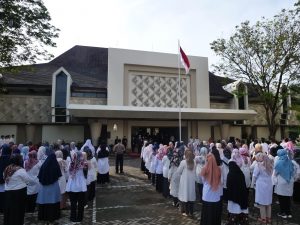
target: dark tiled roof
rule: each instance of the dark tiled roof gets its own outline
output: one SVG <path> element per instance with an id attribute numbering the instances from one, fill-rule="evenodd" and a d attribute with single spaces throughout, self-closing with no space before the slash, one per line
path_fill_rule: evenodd
<path id="1" fill-rule="evenodd" d="M 97 79 L 98 80 L 107 82 L 108 66 L 108 50 L 107 48 L 80 46 L 77 45 L 67 51 L 54 59 L 48 63 L 51 65 L 62 66 L 68 71 L 73 71 L 79 74 Z"/>
<path id="2" fill-rule="evenodd" d="M 228 99 L 228 98 L 232 98 L 233 96 L 232 94 L 224 90 L 223 87 L 225 85 L 233 82 L 235 81 L 229 78 L 217 76 L 215 75 L 211 72 L 209 72 L 209 78 L 210 96 L 213 97 L 220 97 Z"/>
<path id="3" fill-rule="evenodd" d="M 44 86 L 52 86 L 52 74 L 60 68 L 59 66 L 48 64 L 36 64 L 34 65 L 18 67 L 4 74 L 4 83 L 8 85 L 26 85 L 31 86 L 29 85 Z M 88 80 L 85 76 L 73 71 L 67 70 L 71 76 L 73 81 L 73 85 L 83 88 L 107 88 L 107 82 L 96 79 L 90 76 Z"/>
<path id="4" fill-rule="evenodd" d="M 59 68 L 51 66 L 47 64 L 34 64 L 36 65 L 31 65 L 25 66 L 15 67 L 3 73 L 4 77 L 4 80 L 5 84 L 12 85 L 39 85 L 46 86 L 51 85 L 52 81 L 52 74 Z"/>
<path id="5" fill-rule="evenodd" d="M 255 98 L 259 97 L 259 95 L 256 89 L 257 87 L 254 86 L 248 83 L 247 85 L 248 91 L 248 97 L 251 98 Z"/>
<path id="6" fill-rule="evenodd" d="M 235 82 L 235 80 L 227 77 L 223 77 L 214 75 L 212 72 L 209 72 L 210 93 L 210 96 L 213 97 L 217 97 L 232 98 L 233 96 L 232 94 L 228 92 L 223 89 L 223 86 L 228 84 L 231 83 Z M 247 85 L 248 93 L 248 97 L 252 98 L 256 98 L 260 96 L 257 94 L 256 87 L 249 83 L 244 83 Z"/>
<path id="7" fill-rule="evenodd" d="M 12 68 L 14 69 L 9 72 L 3 73 L 5 83 L 8 85 L 23 85 L 52 86 L 52 74 L 61 67 L 65 68 L 71 75 L 73 82 L 73 86 L 80 88 L 93 88 L 100 89 L 107 88 L 107 71 L 108 53 L 108 49 L 103 48 L 80 46 L 75 46 L 48 63 L 31 65 Z"/>

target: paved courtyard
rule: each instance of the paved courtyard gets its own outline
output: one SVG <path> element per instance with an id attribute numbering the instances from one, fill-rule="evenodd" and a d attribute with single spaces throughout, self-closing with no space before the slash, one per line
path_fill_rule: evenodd
<path id="1" fill-rule="evenodd" d="M 183 216 L 179 213 L 178 209 L 173 207 L 171 199 L 164 198 L 161 194 L 157 193 L 144 174 L 139 170 L 140 158 L 132 158 L 126 157 L 124 164 L 124 175 L 114 174 L 114 161 L 112 157 L 110 161 L 111 168 L 110 173 L 111 182 L 107 185 L 97 185 L 96 198 L 85 211 L 85 215 L 84 220 L 81 224 L 127 225 L 142 224 L 149 225 L 154 224 L 158 225 L 160 224 L 164 225 L 168 224 L 173 225 L 188 224 L 200 224 L 200 217 L 201 203 L 195 203 L 195 216 L 193 219 Z M 293 205 L 293 212 L 294 218 L 290 220 L 276 220 L 276 216 L 274 216 L 273 224 L 282 224 L 291 225 L 300 224 L 300 205 Z M 72 224 L 69 220 L 70 210 L 63 210 L 61 219 L 56 222 L 56 224 Z M 25 224 L 39 224 L 45 224 L 37 220 L 37 213 L 26 215 Z M 258 209 L 250 208 L 250 220 L 251 224 L 260 224 L 256 220 L 258 213 Z M 225 224 L 226 212 L 226 205 L 224 205 L 223 216 L 223 224 Z M 275 204 L 273 207 L 274 215 L 278 210 L 279 206 Z M 1 214 L 0 221 L 2 222 L 3 217 Z"/>

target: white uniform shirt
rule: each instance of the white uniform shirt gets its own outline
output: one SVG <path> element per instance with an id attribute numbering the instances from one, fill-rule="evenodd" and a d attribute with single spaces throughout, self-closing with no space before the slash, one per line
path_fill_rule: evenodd
<path id="1" fill-rule="evenodd" d="M 5 181 L 5 191 L 15 190 L 19 190 L 26 187 L 30 180 L 30 179 L 25 169 L 22 168 L 18 170 L 10 177 L 8 182 L 6 183 Z"/>
<path id="2" fill-rule="evenodd" d="M 66 186 L 66 191 L 69 192 L 85 192 L 87 191 L 86 178 L 84 176 L 83 169 L 79 169 L 75 174 L 74 176 L 70 175 Z"/>
<path id="3" fill-rule="evenodd" d="M 40 165 L 38 164 L 37 164 L 31 168 L 31 169 L 27 171 L 28 177 L 29 175 L 30 180 L 27 186 L 27 195 L 32 195 L 38 193 L 39 187 L 39 181 L 38 176 L 37 178 L 40 169 Z"/>
<path id="4" fill-rule="evenodd" d="M 163 174 L 163 167 L 162 160 L 161 160 L 156 157 L 155 164 L 155 173 L 158 174 Z"/>
<path id="5" fill-rule="evenodd" d="M 166 155 L 162 158 L 163 170 L 163 176 L 164 178 L 168 178 L 169 167 L 170 165 L 170 161 L 167 155 Z"/>

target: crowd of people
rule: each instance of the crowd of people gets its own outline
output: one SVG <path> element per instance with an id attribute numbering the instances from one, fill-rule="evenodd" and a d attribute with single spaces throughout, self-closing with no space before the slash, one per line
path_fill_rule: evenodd
<path id="1" fill-rule="evenodd" d="M 43 221 L 48 224 L 53 223 L 60 218 L 61 210 L 70 209 L 70 221 L 76 223 L 82 221 L 84 216 L 84 208 L 88 207 L 88 203 L 95 199 L 96 182 L 103 184 L 109 182 L 109 165 L 108 161 L 109 149 L 104 142 L 96 150 L 92 144 L 89 138 L 81 148 L 77 148 L 74 142 L 67 144 L 62 144 L 61 139 L 52 145 L 46 144 L 39 146 L 34 145 L 30 142 L 25 145 L 21 144 L 17 145 L 13 142 L 6 143 L 2 143 L 0 155 L 0 213 L 4 213 L 4 225 L 23 225 L 25 213 L 32 213 L 38 210 L 38 220 Z"/>
<path id="2" fill-rule="evenodd" d="M 285 219 L 292 218 L 291 205 L 291 199 L 294 189 L 298 190 L 295 200 L 300 201 L 299 185 L 300 173 L 299 164 L 294 159 L 296 152 L 294 143 L 287 138 L 278 143 L 274 140 L 268 142 L 264 139 L 252 141 L 249 145 L 238 139 L 228 142 L 224 140 L 215 142 L 211 139 L 202 142 L 197 138 L 191 138 L 186 146 L 183 142 L 170 143 L 166 145 L 145 141 L 141 151 L 141 169 L 147 175 L 149 180 L 162 195 L 173 199 L 173 205 L 179 209 L 183 216 L 193 217 L 195 200 L 199 199 L 202 204 L 200 225 L 221 225 L 223 203 L 227 205 L 228 216 L 227 225 L 248 225 L 250 198 L 254 199 L 254 206 L 259 208 L 260 214 L 257 219 L 260 224 L 271 224 L 272 217 L 271 212 L 271 207 L 274 197 L 281 207 L 277 216 Z"/>
<path id="3" fill-rule="evenodd" d="M 271 205 L 275 196 L 281 208 L 277 215 L 285 219 L 292 218 L 291 205 L 291 195 L 300 201 L 299 186 L 299 179 L 300 173 L 299 164 L 294 159 L 295 154 L 300 153 L 295 150 L 294 143 L 285 138 L 280 144 L 273 140 L 268 143 L 264 139 L 252 141 L 249 145 L 238 139 L 228 142 L 224 141 L 201 141 L 197 138 L 190 138 L 188 143 L 170 141 L 169 145 L 166 145 L 145 141 L 141 149 L 141 168 L 158 191 L 166 198 L 172 197 L 174 207 L 178 207 L 183 216 L 194 217 L 194 203 L 199 199 L 202 204 L 200 225 L 221 225 L 221 216 L 224 203 L 227 207 L 229 225 L 242 224 L 248 224 L 249 204 L 249 199 L 253 197 L 255 206 L 259 208 L 260 214 L 258 221 L 264 224 L 271 223 Z M 0 143 L 0 213 L 4 213 L 4 225 L 23 225 L 25 213 L 38 212 L 38 220 L 45 221 L 48 225 L 60 218 L 61 210 L 70 209 L 70 221 L 77 223 L 82 221 L 84 216 L 84 210 L 95 197 L 96 183 L 102 185 L 110 181 L 109 170 L 109 158 L 110 150 L 105 142 L 101 142 L 96 150 L 92 143 L 89 138 L 79 149 L 74 142 L 66 144 L 59 140 L 53 145 L 46 144 L 37 146 L 30 143 L 16 145 L 13 141 Z M 115 152 L 116 162 L 115 172 L 123 174 L 123 156 L 126 149 L 119 138 L 111 151 Z M 294 191 L 298 191 L 296 197 Z"/>

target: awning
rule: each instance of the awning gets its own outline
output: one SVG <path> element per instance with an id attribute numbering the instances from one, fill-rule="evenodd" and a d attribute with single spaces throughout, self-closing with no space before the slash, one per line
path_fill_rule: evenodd
<path id="1" fill-rule="evenodd" d="M 94 105 L 76 104 L 69 104 L 67 108 L 69 111 L 70 115 L 77 117 L 99 118 L 116 119 L 158 119 L 171 120 L 178 119 L 179 109 L 177 108 L 148 107 L 121 106 Z M 245 120 L 253 118 L 257 113 L 253 110 L 244 110 L 222 109 L 193 108 L 181 108 L 181 118 L 185 120 Z"/>

